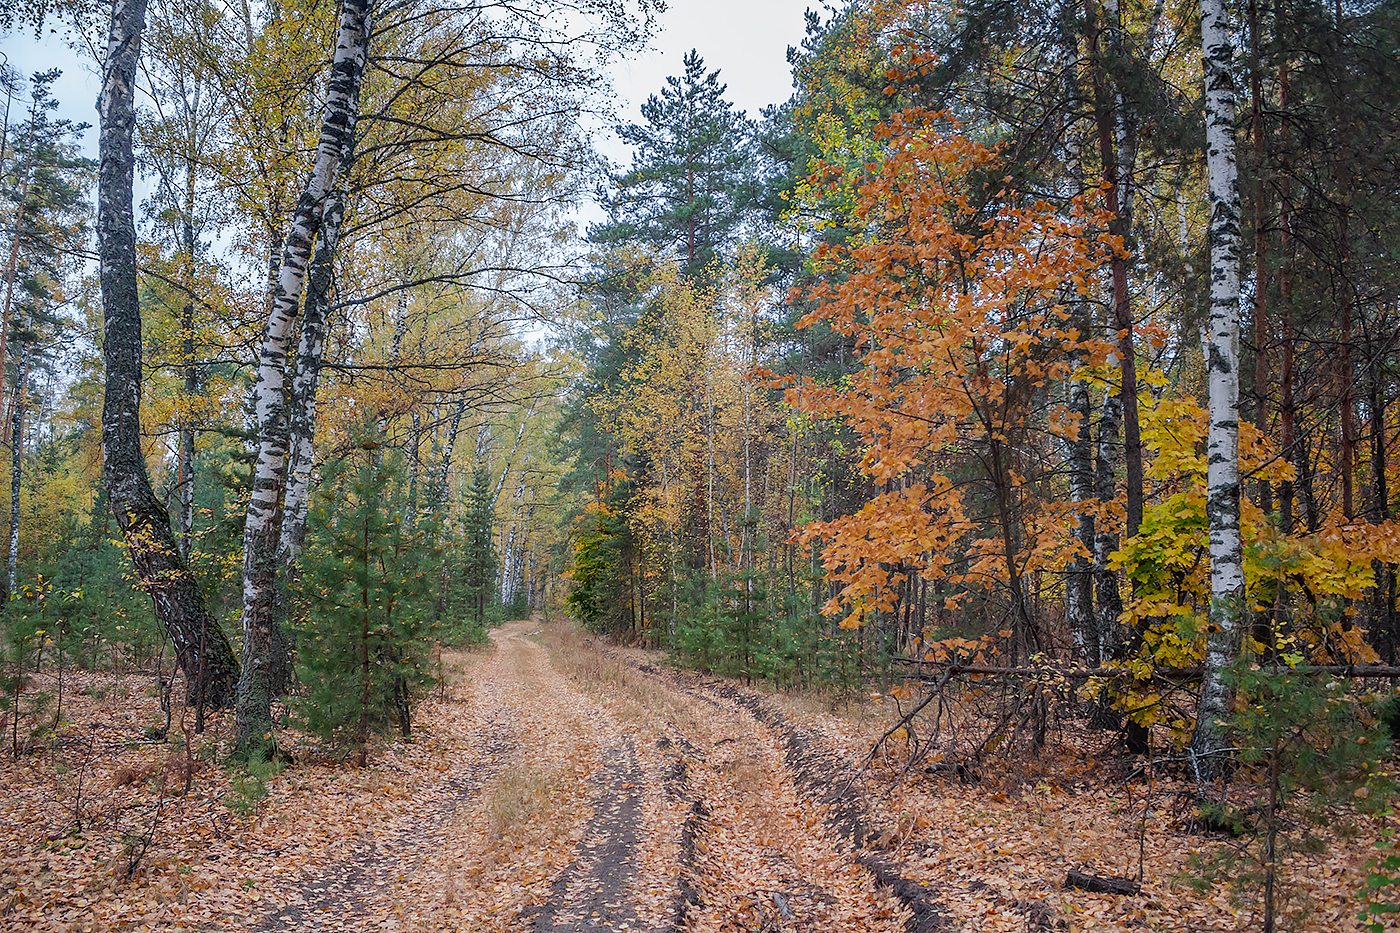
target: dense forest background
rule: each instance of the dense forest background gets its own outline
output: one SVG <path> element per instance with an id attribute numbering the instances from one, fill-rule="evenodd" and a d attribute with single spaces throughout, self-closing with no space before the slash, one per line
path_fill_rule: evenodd
<path id="1" fill-rule="evenodd" d="M 998 743 L 1040 747 L 1057 717 L 1082 714 L 1145 749 L 1149 734 L 1179 750 L 1204 785 L 1242 749 L 1224 720 L 1252 708 L 1234 695 L 1276 697 L 1234 735 L 1280 729 L 1339 775 L 1384 716 L 1400 631 L 1396 611 L 1400 535 L 1393 521 L 1396 435 L 1400 433 L 1400 21 L 1394 3 L 965 3 L 859 0 L 809 15 L 802 45 L 789 51 L 791 99 L 753 115 L 737 111 L 699 50 L 619 131 L 629 165 L 606 165 L 589 133 L 609 116 L 603 64 L 640 47 L 655 12 L 645 5 L 268 2 L 239 7 L 186 0 L 59 11 L 105 50 L 98 162 L 80 156 L 72 123 L 54 117 L 53 72 L 3 76 L 8 101 L 1 148 L 6 326 L 0 333 L 7 565 L 0 587 L 16 746 L 26 672 L 40 665 L 146 665 L 172 645 L 198 708 L 234 703 L 245 753 L 276 746 L 273 713 L 281 697 L 328 740 L 359 743 L 378 727 L 407 729 L 434 641 L 473 642 L 498 620 L 566 610 L 596 633 L 663 648 L 694 667 L 778 685 L 843 691 L 956 676 L 996 677 L 1008 713 L 976 753 Z M 1349 727 L 1302 707 L 1304 694 L 1338 689 Z M 54 12 L 11 8 L 7 26 L 26 30 Z M 592 196 L 605 218 L 579 231 L 575 209 Z"/>

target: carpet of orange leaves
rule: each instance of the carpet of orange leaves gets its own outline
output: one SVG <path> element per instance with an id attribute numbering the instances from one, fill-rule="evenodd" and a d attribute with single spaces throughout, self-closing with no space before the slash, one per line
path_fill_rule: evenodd
<path id="1" fill-rule="evenodd" d="M 504 930 L 549 929 L 863 931 L 889 933 L 905 929 L 910 909 L 872 879 L 794 774 L 785 723 L 800 727 L 853 769 L 890 718 L 878 699 L 832 709 L 818 698 L 775 695 L 760 700 L 783 717 L 763 720 L 706 681 L 661 670 L 657 657 L 608 647 L 565 626 L 535 622 L 508 625 L 484 651 L 444 653 L 442 688 L 419 707 L 412 741 L 385 741 L 362 770 L 323 755 L 294 733 L 282 736 L 292 763 L 260 782 L 222 768 L 230 725 L 220 716 L 186 746 L 178 708 L 167 740 L 147 730 L 164 724 L 150 674 L 64 673 L 64 723 L 0 766 L 0 930 Z M 1198 893 L 1185 880 L 1191 851 L 1227 843 L 1186 834 L 1182 787 L 1165 780 L 1127 782 L 1068 748 L 1038 763 L 1023 763 L 969 786 L 950 778 L 900 778 L 900 761 L 882 758 L 855 784 L 887 855 L 901 863 L 902 876 L 936 890 L 947 929 L 981 933 L 1030 929 L 1190 931 L 1257 928 L 1259 903 L 1222 885 Z M 1282 900 L 1288 929 L 1357 931 L 1355 898 L 1381 819 L 1347 813 L 1324 851 L 1287 864 Z M 1141 896 L 1095 895 L 1062 887 L 1069 868 L 1136 878 L 1141 854 Z M 56 674 L 45 671 L 29 689 L 56 693 Z"/>

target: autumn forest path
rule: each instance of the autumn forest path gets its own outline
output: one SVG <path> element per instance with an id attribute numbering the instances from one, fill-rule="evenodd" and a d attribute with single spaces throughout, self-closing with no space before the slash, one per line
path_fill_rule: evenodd
<path id="1" fill-rule="evenodd" d="M 930 891 L 901 879 L 898 863 L 863 848 L 868 830 L 863 801 L 846 784 L 844 766 L 823 751 L 819 737 L 789 722 L 771 703 L 731 685 L 649 665 L 641 654 L 621 651 L 558 626 L 519 621 L 492 633 L 492 650 L 463 658 L 448 697 L 436 704 L 418 738 L 440 752 L 434 779 L 412 783 L 411 799 L 389 816 L 368 821 L 334 855 L 290 882 L 260 924 L 262 930 L 338 929 L 575 931 L 770 930 L 933 931 L 942 925 Z M 382 766 L 391 785 L 395 761 Z"/>

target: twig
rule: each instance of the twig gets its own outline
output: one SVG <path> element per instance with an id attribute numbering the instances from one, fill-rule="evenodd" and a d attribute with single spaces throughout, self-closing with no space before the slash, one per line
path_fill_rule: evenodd
<path id="1" fill-rule="evenodd" d="M 876 741 L 858 769 L 851 775 L 841 792 L 843 796 L 852 786 L 856 778 L 862 775 L 878 753 L 882 745 L 899 730 L 911 726 L 914 718 L 941 693 L 943 687 L 958 671 L 958 667 L 950 667 L 925 698 L 905 714 Z"/>

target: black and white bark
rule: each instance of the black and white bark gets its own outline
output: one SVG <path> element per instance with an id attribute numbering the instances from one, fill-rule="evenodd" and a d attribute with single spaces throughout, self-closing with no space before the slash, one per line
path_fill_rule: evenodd
<path id="1" fill-rule="evenodd" d="M 278 553 L 290 436 L 286 397 L 287 357 L 315 242 L 338 169 L 355 133 L 357 99 L 367 57 L 371 0 L 344 0 L 327 90 L 324 116 L 313 167 L 301 194 L 281 253 L 270 315 L 263 336 L 253 400 L 260 442 L 245 525 L 243 576 L 243 667 L 236 707 L 236 726 L 240 748 L 246 754 L 271 743 L 271 699 L 285 683 L 287 668 L 286 647 L 277 625 L 281 599 L 278 574 Z"/>
<path id="2" fill-rule="evenodd" d="M 1093 607 L 1093 589 L 1096 521 L 1094 475 L 1091 411 L 1091 388 L 1087 380 L 1076 376 L 1070 384 L 1068 410 L 1077 430 L 1069 444 L 1070 497 L 1077 507 L 1077 534 L 1083 553 L 1074 558 L 1067 570 L 1067 621 L 1076 656 L 1082 664 L 1099 665 L 1101 658 L 1101 648 Z M 1087 334 L 1088 323 L 1081 321 L 1082 332 Z"/>
<path id="3" fill-rule="evenodd" d="M 312 259 L 296 355 L 293 362 L 288 415 L 289 448 L 282 521 L 279 544 L 279 562 L 288 586 L 294 581 L 297 563 L 304 548 L 310 485 L 315 458 L 314 441 L 320 373 L 328 331 L 334 256 L 344 217 L 343 191 L 338 187 L 328 199 Z"/>
<path id="4" fill-rule="evenodd" d="M 1205 88 L 1206 145 L 1210 215 L 1208 233 L 1210 267 L 1208 332 L 1206 348 L 1210 419 L 1207 447 L 1207 510 L 1211 563 L 1211 593 L 1209 629 L 1198 717 L 1190 748 L 1199 781 L 1210 781 L 1223 772 L 1228 745 L 1225 721 L 1232 693 L 1225 673 L 1238 654 L 1245 593 L 1240 530 L 1240 487 L 1238 461 L 1238 370 L 1240 209 L 1235 145 L 1236 79 L 1232 30 L 1226 0 L 1201 0 Z"/>
<path id="5" fill-rule="evenodd" d="M 1100 656 L 1104 659 L 1121 657 L 1122 641 L 1119 630 L 1119 618 L 1123 609 L 1116 571 L 1110 566 L 1110 557 L 1121 545 L 1116 524 L 1106 518 L 1097 523 L 1094 534 L 1094 572 L 1096 611 L 1095 617 Z M 1095 494 L 1100 503 L 1111 503 L 1116 497 L 1116 467 L 1121 445 L 1120 440 L 1124 408 L 1121 397 L 1111 391 L 1105 396 L 1099 427 L 1095 474 Z"/>
<path id="6" fill-rule="evenodd" d="M 451 464 L 462 421 L 467 405 L 467 396 L 464 392 L 458 399 L 454 407 L 453 414 L 437 465 L 436 471 L 425 504 L 425 513 L 439 509 L 446 500 Z"/>
<path id="7" fill-rule="evenodd" d="M 171 530 L 168 513 L 152 490 L 141 445 L 140 409 L 142 344 L 132 192 L 135 77 L 147 0 L 113 0 L 108 46 L 103 60 L 99 118 L 98 249 L 104 320 L 103 350 L 106 373 L 103 413 L 103 474 L 111 508 L 125 541 L 139 580 L 152 597 L 156 614 L 171 639 L 193 702 L 218 706 L 231 702 L 239 668 L 228 638 L 210 616 Z"/>

